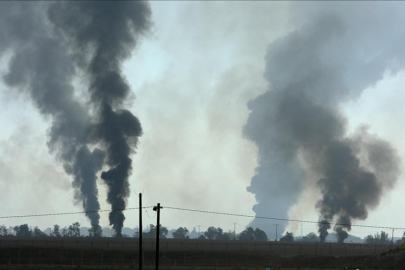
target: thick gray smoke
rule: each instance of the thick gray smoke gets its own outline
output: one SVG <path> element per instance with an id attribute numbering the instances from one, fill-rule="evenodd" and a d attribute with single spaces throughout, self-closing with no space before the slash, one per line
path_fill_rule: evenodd
<path id="1" fill-rule="evenodd" d="M 137 37 L 145 33 L 150 29 L 151 23 L 150 19 L 151 11 L 148 3 L 137 1 L 77 1 L 73 2 L 59 2 L 51 6 L 49 16 L 57 31 L 66 38 L 71 50 L 75 56 L 77 66 L 86 74 L 89 81 L 89 90 L 91 94 L 91 102 L 97 115 L 97 121 L 93 127 L 91 133 L 92 141 L 103 145 L 106 149 L 106 162 L 110 169 L 101 173 L 101 177 L 108 186 L 108 201 L 113 209 L 124 209 L 130 192 L 128 179 L 132 168 L 132 161 L 129 156 L 135 150 L 138 138 L 142 133 L 140 122 L 130 111 L 123 109 L 123 104 L 129 93 L 130 89 L 121 71 L 121 65 L 124 60 L 129 57 L 132 50 L 136 46 Z M 121 232 L 125 218 L 122 211 L 111 211 L 109 217 L 110 223 L 113 227 L 117 236 L 121 236 Z"/>
<path id="2" fill-rule="evenodd" d="M 124 209 L 129 192 L 128 178 L 131 172 L 131 160 L 129 156 L 135 149 L 138 137 L 143 133 L 138 119 L 127 110 L 123 110 L 123 103 L 131 90 L 121 74 L 121 62 L 129 56 L 138 36 L 150 28 L 150 11 L 148 3 L 127 1 L 113 2 L 76 1 L 68 2 L 60 2 L 2 2 L 0 10 L 0 46 L 2 55 L 11 55 L 7 72 L 3 77 L 5 83 L 12 88 L 27 92 L 42 114 L 52 117 L 52 125 L 49 132 L 49 149 L 56 154 L 63 164 L 65 171 L 74 176 L 75 200 L 81 201 L 85 210 L 100 210 L 96 181 L 98 172 L 102 169 L 105 160 L 110 169 L 100 174 L 108 187 L 108 201 L 114 209 Z M 76 66 L 88 75 L 92 103 L 97 119 L 93 121 L 88 109 L 74 99 L 74 89 L 71 82 L 76 74 Z M 122 211 L 111 211 L 110 221 L 119 237 L 125 218 Z M 94 235 L 100 235 L 99 216 L 97 212 L 87 213 L 93 228 Z M 105 152 L 96 148 L 92 151 L 87 147 L 90 143 L 105 148 Z"/>
<path id="3" fill-rule="evenodd" d="M 334 228 L 337 233 L 339 242 L 343 242 L 351 228 L 352 220 L 366 220 L 369 210 L 377 207 L 384 192 L 394 186 L 399 173 L 398 158 L 394 149 L 386 142 L 363 131 L 351 137 L 347 134 L 347 121 L 340 111 L 340 105 L 348 100 L 356 98 L 367 88 L 382 79 L 386 72 L 394 74 L 403 68 L 405 63 L 405 33 L 398 27 L 404 23 L 401 12 L 404 8 L 399 3 L 335 3 L 296 3 L 293 15 L 300 21 L 305 22 L 299 29 L 276 41 L 269 46 L 266 58 L 266 69 L 265 76 L 272 87 L 269 91 L 249 102 L 248 106 L 251 112 L 243 133 L 258 146 L 258 160 L 259 166 L 248 190 L 256 195 L 257 203 L 253 209 L 256 214 L 286 218 L 289 207 L 296 202 L 304 183 L 303 168 L 309 168 L 320 179 L 313 179 L 320 187 L 322 198 L 317 204 L 321 222 L 319 228 L 321 241 L 325 240 L 332 221 L 339 223 Z"/>
<path id="4" fill-rule="evenodd" d="M 73 98 L 74 92 L 71 82 L 75 72 L 73 61 L 67 53 L 67 48 L 56 38 L 52 35 L 49 26 L 45 21 L 48 3 L 32 2 L 0 2 L 0 45 L 2 54 L 11 56 L 8 66 L 8 71 L 3 76 L 4 82 L 12 88 L 28 94 L 43 115 L 51 116 L 52 124 L 49 133 L 49 140 L 48 144 L 50 151 L 55 153 L 67 172 L 74 177 L 73 185 L 75 189 L 75 198 L 77 202 L 82 202 L 84 210 L 99 210 L 98 193 L 96 182 L 96 174 L 102 167 L 104 154 L 99 148 L 91 152 L 86 145 L 90 119 L 87 110 Z M 96 212 L 87 214 L 95 231 L 100 233 L 99 214 Z"/>

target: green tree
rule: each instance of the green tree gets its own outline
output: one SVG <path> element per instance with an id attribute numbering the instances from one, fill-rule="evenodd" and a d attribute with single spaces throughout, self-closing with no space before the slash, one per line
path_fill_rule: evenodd
<path id="1" fill-rule="evenodd" d="M 288 232 L 288 230 L 284 236 L 280 238 L 280 242 L 294 242 L 294 237 L 292 232 Z"/>
<path id="2" fill-rule="evenodd" d="M 16 231 L 16 236 L 22 236 L 26 237 L 28 236 L 32 236 L 32 232 L 31 228 L 29 228 L 27 224 L 22 224 L 24 225 L 16 226 L 14 228 L 15 233 Z"/>
<path id="3" fill-rule="evenodd" d="M 80 237 L 80 223 L 76 222 L 71 225 L 69 225 L 67 235 L 69 237 Z"/>
<path id="4" fill-rule="evenodd" d="M 389 244 L 391 243 L 390 239 L 389 234 L 383 231 L 381 231 L 380 238 L 380 244 Z"/>
<path id="5" fill-rule="evenodd" d="M 262 230 L 258 228 L 256 228 L 254 232 L 254 237 L 256 241 L 267 241 L 268 239 L 268 238 L 265 232 Z"/>
<path id="6" fill-rule="evenodd" d="M 368 235 L 365 240 L 365 243 L 370 244 L 377 244 L 386 245 L 391 244 L 391 242 L 389 238 L 389 234 L 383 231 L 382 230 L 380 235 L 380 233 L 376 233 L 373 237 L 373 235 Z"/>
<path id="7" fill-rule="evenodd" d="M 265 232 L 257 227 L 255 230 L 251 227 L 248 227 L 248 228 L 241 232 L 239 236 L 240 241 L 241 240 L 248 241 L 267 241 L 268 239 L 268 238 Z"/>
<path id="8" fill-rule="evenodd" d="M 241 232 L 239 238 L 240 240 L 247 241 L 253 241 L 255 240 L 254 229 L 252 227 L 248 227 L 248 228 Z"/>
<path id="9" fill-rule="evenodd" d="M 230 230 L 227 232 L 223 233 L 223 236 L 224 240 L 233 240 L 234 238 L 234 232 Z"/>
<path id="10" fill-rule="evenodd" d="M 402 238 L 399 240 L 403 243 L 405 243 L 405 233 L 404 231 Z"/>
<path id="11" fill-rule="evenodd" d="M 405 243 L 405 233 L 404 231 L 402 238 L 397 240 L 395 243 L 396 244 L 401 244 Z"/>
<path id="12" fill-rule="evenodd" d="M 61 236 L 60 227 L 59 225 L 55 224 L 53 229 L 50 235 L 51 236 L 55 237 L 59 237 Z"/>
<path id="13" fill-rule="evenodd" d="M 320 239 L 319 238 L 315 233 L 311 232 L 302 238 L 302 242 L 320 242 Z"/>
<path id="14" fill-rule="evenodd" d="M 64 237 L 69 237 L 69 233 L 68 228 L 64 227 L 61 231 L 61 236 Z"/>
<path id="15" fill-rule="evenodd" d="M 41 237 L 48 236 L 46 234 L 37 227 L 35 227 L 32 233 L 32 235 L 36 237 L 40 237 L 41 235 Z"/>
<path id="16" fill-rule="evenodd" d="M 206 239 L 214 240 L 229 240 L 228 235 L 223 233 L 223 229 L 219 228 L 221 227 L 216 228 L 212 226 L 208 228 L 206 232 L 204 232 L 204 237 L 205 235 Z"/>
<path id="17" fill-rule="evenodd" d="M 368 244 L 375 244 L 376 242 L 373 235 L 367 235 L 364 242 Z"/>
<path id="18" fill-rule="evenodd" d="M 198 239 L 203 240 L 207 239 L 206 238 L 204 235 L 200 235 L 198 238 Z"/>
<path id="19" fill-rule="evenodd" d="M 156 226 L 155 226 L 152 224 L 150 224 L 149 229 L 150 227 L 150 231 L 146 233 L 143 233 L 143 236 L 146 238 L 156 238 Z M 159 238 L 166 238 L 168 233 L 168 229 L 160 224 L 159 227 Z"/>
<path id="20" fill-rule="evenodd" d="M 3 225 L 1 225 L 0 228 L 0 235 L 2 236 L 6 236 L 10 233 L 8 233 L 8 229 Z"/>
<path id="21" fill-rule="evenodd" d="M 173 237 L 173 238 L 178 239 L 189 239 L 189 236 L 187 235 L 189 231 L 188 230 L 186 227 L 182 228 L 184 227 L 179 227 L 176 231 L 172 233 Z"/>
<path id="22" fill-rule="evenodd" d="M 204 237 L 205 235 L 206 239 L 210 239 L 211 240 L 215 239 L 217 232 L 216 228 L 211 226 L 211 227 L 208 228 L 206 232 L 204 232 Z M 221 228 L 221 232 L 222 234 L 222 230 Z"/>

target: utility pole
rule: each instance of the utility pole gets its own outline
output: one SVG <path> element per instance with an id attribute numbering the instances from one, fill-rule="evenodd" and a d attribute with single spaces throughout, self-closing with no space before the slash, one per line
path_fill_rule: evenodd
<path id="1" fill-rule="evenodd" d="M 164 208 L 160 206 L 160 203 L 158 203 L 156 207 L 155 205 L 153 208 L 153 210 L 157 212 L 157 218 L 156 235 L 156 253 L 155 266 L 155 270 L 158 270 L 159 268 L 159 240 L 160 232 L 159 234 L 160 228 L 160 209 Z"/>
<path id="2" fill-rule="evenodd" d="M 278 228 L 279 224 L 273 224 L 276 228 L 276 242 L 278 238 L 277 226 Z"/>
<path id="3" fill-rule="evenodd" d="M 393 241 L 393 237 L 395 228 L 392 228 L 392 242 L 391 246 L 393 246 L 394 242 Z"/>
<path id="4" fill-rule="evenodd" d="M 200 236 L 200 227 L 203 225 L 197 225 L 199 229 L 198 232 L 198 239 Z"/>
<path id="5" fill-rule="evenodd" d="M 139 193 L 139 226 L 138 230 L 139 244 L 139 270 L 142 270 L 142 259 L 143 255 L 142 240 L 142 236 L 143 232 L 142 227 L 142 193 Z"/>
<path id="6" fill-rule="evenodd" d="M 236 224 L 238 223 L 233 223 L 234 225 L 234 240 L 236 240 L 236 232 L 235 234 L 236 230 Z"/>

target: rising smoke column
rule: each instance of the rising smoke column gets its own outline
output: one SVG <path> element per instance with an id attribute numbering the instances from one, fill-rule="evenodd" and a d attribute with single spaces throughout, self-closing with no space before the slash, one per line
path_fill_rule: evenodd
<path id="1" fill-rule="evenodd" d="M 96 174 L 102 168 L 104 153 L 97 148 L 92 151 L 86 146 L 90 123 L 90 117 L 88 111 L 78 102 L 73 99 L 74 90 L 71 82 L 75 73 L 74 63 L 67 52 L 67 48 L 52 33 L 46 18 L 46 11 L 49 5 L 43 2 L 0 2 L 0 52 L 11 56 L 8 65 L 8 70 L 3 76 L 3 81 L 11 88 L 26 93 L 32 100 L 35 105 L 43 115 L 50 116 L 52 121 L 49 133 L 48 147 L 62 163 L 66 172 L 74 177 L 73 183 L 75 200 L 82 203 L 84 210 L 99 210 L 100 206 L 97 198 L 98 192 L 96 184 Z M 96 236 L 101 234 L 101 228 L 99 224 L 99 216 L 96 212 L 86 214 L 90 221 Z"/>
<path id="2" fill-rule="evenodd" d="M 93 142 L 102 144 L 106 150 L 106 162 L 110 169 L 101 173 L 101 177 L 108 186 L 108 196 L 107 200 L 111 205 L 112 209 L 124 209 L 129 195 L 129 185 L 128 178 L 132 170 L 130 154 L 135 151 L 138 138 L 142 133 L 140 122 L 130 111 L 123 109 L 123 104 L 129 93 L 130 89 L 121 71 L 121 63 L 130 56 L 131 50 L 135 47 L 138 36 L 147 32 L 151 25 L 150 17 L 151 13 L 148 3 L 137 1 L 76 1 L 72 2 L 59 2 L 53 5 L 48 15 L 58 31 L 67 38 L 67 42 L 77 59 L 76 63 L 86 75 L 89 81 L 89 89 L 91 96 L 91 102 L 97 115 L 97 122 L 91 131 Z M 109 217 L 110 222 L 118 236 L 120 236 L 125 217 L 122 211 L 111 211 Z"/>
<path id="3" fill-rule="evenodd" d="M 334 226 L 339 242 L 343 242 L 351 228 L 352 219 L 365 220 L 369 211 L 378 205 L 383 194 L 394 186 L 399 173 L 397 154 L 389 143 L 368 134 L 360 133 L 351 138 L 347 133 L 347 121 L 340 111 L 340 105 L 349 100 L 357 98 L 363 90 L 381 80 L 386 72 L 393 74 L 404 68 L 405 58 L 405 36 L 398 26 L 404 23 L 401 13 L 405 8 L 399 4 L 391 3 L 317 3 L 295 3 L 293 16 L 305 22 L 299 29 L 272 43 L 267 51 L 265 76 L 272 89 L 247 103 L 251 112 L 243 133 L 258 146 L 258 168 L 247 190 L 255 194 L 257 202 L 253 209 L 257 215 L 277 216 L 285 219 L 289 207 L 296 202 L 304 183 L 304 168 L 309 168 L 318 178 L 309 180 L 316 181 L 323 196 L 316 206 L 320 214 L 320 221 L 319 229 L 321 241 L 325 241 L 331 221 L 341 224 Z M 252 224 L 264 227 L 257 219 Z M 385 156 L 384 165 L 377 163 L 382 160 L 381 156 Z"/>

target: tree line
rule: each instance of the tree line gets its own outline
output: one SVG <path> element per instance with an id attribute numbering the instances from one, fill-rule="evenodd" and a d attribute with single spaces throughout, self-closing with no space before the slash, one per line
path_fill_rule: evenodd
<path id="1" fill-rule="evenodd" d="M 10 236 L 33 237 L 82 237 L 80 228 L 80 223 L 76 222 L 63 228 L 56 224 L 52 227 L 50 234 L 45 233 L 37 227 L 31 227 L 26 224 L 12 227 L 14 234 L 7 229 L 5 225 L 0 225 L 0 236 Z M 210 226 L 206 231 L 200 233 L 196 238 L 200 239 L 217 240 L 231 240 L 254 241 L 268 241 L 269 239 L 264 231 L 258 228 L 254 229 L 250 226 L 238 234 L 237 234 L 230 230 L 226 232 L 222 228 Z M 381 233 L 377 233 L 373 235 L 369 235 L 364 238 L 364 243 L 369 244 L 387 245 L 394 244 L 400 244 L 405 243 L 405 231 L 402 237 L 393 243 L 392 240 L 387 232 L 381 231 Z M 278 240 L 281 242 L 320 242 L 318 235 L 312 232 L 300 238 L 295 238 L 293 233 L 288 231 Z M 172 232 L 172 237 L 175 239 L 190 239 L 190 231 L 185 227 L 180 227 Z M 156 238 L 156 226 L 150 223 L 148 231 L 142 234 L 144 238 Z M 160 225 L 160 229 L 159 232 L 160 238 L 168 238 L 169 231 L 167 227 Z M 93 228 L 88 229 L 89 237 L 102 237 L 101 233 L 96 234 Z M 137 232 L 131 237 L 139 237 L 139 233 Z M 129 237 L 131 236 L 125 235 L 123 237 Z"/>
<path id="2" fill-rule="evenodd" d="M 398 239 L 393 243 L 393 241 L 387 232 L 381 231 L 381 233 L 377 233 L 373 235 L 369 235 L 364 238 L 364 243 L 369 244 L 378 245 L 382 245 L 401 244 L 405 243 L 405 231 L 403 234 L 402 238 Z M 312 232 L 307 235 L 301 238 L 296 242 L 320 242 L 319 236 Z M 292 232 L 286 232 L 286 234 L 282 237 L 280 239 L 281 242 L 294 242 L 296 241 Z"/>
<path id="3" fill-rule="evenodd" d="M 3 225 L 0 225 L 0 236 L 10 236 L 33 237 L 43 237 L 47 236 L 52 237 L 82 237 L 80 229 L 80 223 L 76 222 L 66 227 L 62 228 L 56 224 L 53 227 L 49 235 L 45 233 L 37 227 L 32 228 L 26 224 L 19 225 L 12 228 L 13 233 Z M 212 226 L 198 236 L 199 239 L 220 240 L 241 240 L 264 241 L 268 240 L 266 233 L 258 228 L 254 229 L 250 227 L 243 231 L 239 234 L 235 234 L 231 231 L 226 232 L 220 227 L 216 228 Z M 180 227 L 173 232 L 172 233 L 172 237 L 176 239 L 189 239 L 189 230 L 185 227 Z M 150 223 L 148 232 L 143 232 L 143 237 L 148 238 L 156 238 L 156 226 Z M 167 238 L 169 231 L 166 227 L 160 225 L 160 238 Z M 102 233 L 95 234 L 94 229 L 90 228 L 88 231 L 90 237 L 102 236 Z M 137 231 L 132 237 L 139 237 Z M 125 238 L 130 236 L 124 235 Z"/>
<path id="4" fill-rule="evenodd" d="M 218 240 L 229 240 L 262 241 L 267 241 L 268 237 L 264 231 L 258 228 L 254 229 L 250 227 L 246 229 L 239 234 L 237 234 L 231 231 L 226 232 L 220 227 L 214 228 L 216 227 L 210 226 L 206 231 L 201 233 L 197 238 L 199 239 Z M 175 239 L 190 239 L 189 230 L 185 227 L 180 227 L 173 232 L 172 233 L 172 237 Z M 149 227 L 151 231 L 141 234 L 146 238 L 156 238 L 156 227 L 152 223 Z M 167 238 L 169 231 L 166 227 L 160 225 L 159 234 L 159 238 Z M 134 237 L 138 237 L 138 233 L 134 233 Z"/>
<path id="5" fill-rule="evenodd" d="M 59 237 L 81 237 L 80 230 L 80 223 L 76 222 L 66 227 L 61 229 L 60 226 L 55 224 L 49 236 L 37 227 L 32 228 L 27 225 L 29 224 L 24 224 L 17 226 L 13 227 L 13 231 L 15 232 L 15 236 L 28 237 L 42 237 L 46 236 Z M 0 225 L 0 236 L 14 236 L 4 225 Z"/>

